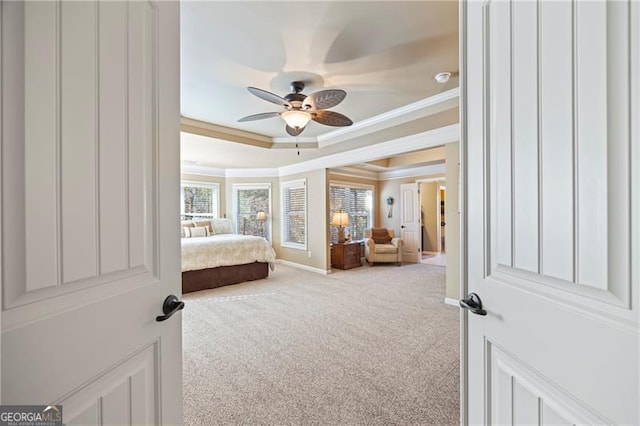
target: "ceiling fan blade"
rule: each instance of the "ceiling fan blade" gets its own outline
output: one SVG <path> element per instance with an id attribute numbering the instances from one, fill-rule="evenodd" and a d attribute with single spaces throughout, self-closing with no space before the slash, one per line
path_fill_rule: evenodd
<path id="1" fill-rule="evenodd" d="M 247 87 L 248 91 L 254 95 L 262 99 L 280 106 L 290 107 L 291 106 L 290 102 L 283 98 L 275 94 L 258 88 L 252 87 Z"/>
<path id="2" fill-rule="evenodd" d="M 261 113 L 247 116 L 239 119 L 238 122 L 243 122 L 259 120 L 278 116 L 281 114 L 278 112 L 269 112 L 265 113 Z"/>
<path id="3" fill-rule="evenodd" d="M 337 105 L 345 99 L 346 95 L 346 91 L 339 89 L 328 89 L 326 90 L 321 90 L 308 95 L 303 102 L 303 108 L 308 108 L 320 110 L 330 108 Z"/>
<path id="4" fill-rule="evenodd" d="M 303 132 L 305 128 L 294 128 L 287 125 L 286 126 L 286 130 L 289 135 L 293 136 L 297 136 Z"/>
<path id="5" fill-rule="evenodd" d="M 340 127 L 349 126 L 353 124 L 352 120 L 342 114 L 332 111 L 316 111 L 313 115 L 312 119 L 318 123 L 330 126 Z"/>

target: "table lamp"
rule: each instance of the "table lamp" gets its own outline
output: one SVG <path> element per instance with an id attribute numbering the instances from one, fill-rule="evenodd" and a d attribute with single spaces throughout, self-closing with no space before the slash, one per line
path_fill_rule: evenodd
<path id="1" fill-rule="evenodd" d="M 338 243 L 345 243 L 345 234 L 344 227 L 349 225 L 349 217 L 347 212 L 341 210 L 333 213 L 331 224 L 338 227 Z"/>
<path id="2" fill-rule="evenodd" d="M 264 224 L 267 218 L 267 216 L 265 212 L 264 211 L 260 211 L 256 214 L 256 218 L 259 222 L 260 220 L 261 226 L 262 235 L 264 238 Z"/>

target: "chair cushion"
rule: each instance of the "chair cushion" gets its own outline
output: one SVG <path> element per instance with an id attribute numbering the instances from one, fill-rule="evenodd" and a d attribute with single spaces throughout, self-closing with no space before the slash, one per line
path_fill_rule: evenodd
<path id="1" fill-rule="evenodd" d="M 392 239 L 388 232 L 387 228 L 372 228 L 371 231 L 371 236 L 375 243 L 378 244 L 389 244 L 392 240 Z"/>
<path id="2" fill-rule="evenodd" d="M 391 244 L 376 244 L 375 247 L 375 253 L 378 254 L 393 254 L 397 253 L 397 247 Z"/>

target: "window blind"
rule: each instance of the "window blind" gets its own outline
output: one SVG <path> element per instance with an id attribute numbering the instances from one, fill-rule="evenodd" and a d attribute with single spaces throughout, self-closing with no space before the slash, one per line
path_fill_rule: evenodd
<path id="1" fill-rule="evenodd" d="M 282 213 L 282 245 L 295 248 L 306 249 L 307 223 L 306 210 L 307 206 L 306 191 L 306 183 L 303 179 L 299 181 L 285 182 L 281 185 Z"/>
<path id="2" fill-rule="evenodd" d="M 359 240 L 364 238 L 364 230 L 372 226 L 372 212 L 373 190 L 371 189 L 356 187 L 352 187 L 345 185 L 332 183 L 330 186 L 330 207 L 329 222 L 336 211 L 343 210 L 347 212 L 349 216 L 349 228 L 352 240 Z M 337 226 L 330 226 L 330 237 L 332 242 L 338 242 Z"/>
<path id="3" fill-rule="evenodd" d="M 183 220 L 187 220 L 203 218 L 210 218 L 217 217 L 218 207 L 218 185 L 196 184 L 183 183 L 181 186 L 181 215 Z"/>
<path id="4" fill-rule="evenodd" d="M 235 211 L 236 219 L 237 232 L 241 234 L 248 235 L 262 236 L 270 240 L 270 220 L 264 220 L 262 221 L 257 219 L 257 212 L 264 211 L 268 219 L 271 215 L 270 208 L 270 187 L 242 185 L 244 186 L 234 186 Z"/>

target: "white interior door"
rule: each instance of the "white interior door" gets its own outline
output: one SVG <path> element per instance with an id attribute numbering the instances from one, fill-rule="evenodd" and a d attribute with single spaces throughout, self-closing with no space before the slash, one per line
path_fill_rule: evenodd
<path id="1" fill-rule="evenodd" d="M 2 291 L 2 404 L 62 404 L 65 424 L 178 424 L 182 422 L 181 379 L 181 314 L 157 323 L 165 296 L 180 293 L 180 257 L 177 227 L 179 199 L 179 4 L 170 2 L 2 2 L 0 12 L 2 53 L 1 79 L 2 172 L 1 179 Z"/>
<path id="2" fill-rule="evenodd" d="M 401 184 L 401 236 L 404 241 L 404 246 L 403 261 L 414 262 L 419 262 L 421 254 L 420 249 L 421 233 L 420 214 L 419 183 L 410 183 L 408 184 Z"/>
<path id="3" fill-rule="evenodd" d="M 463 2 L 463 130 L 466 170 L 466 283 L 469 291 L 479 294 L 487 316 L 479 316 L 466 311 L 468 355 L 467 361 L 469 424 L 639 424 L 639 320 L 640 150 L 640 25 L 640 3 L 627 1 L 521 2 Z"/>

